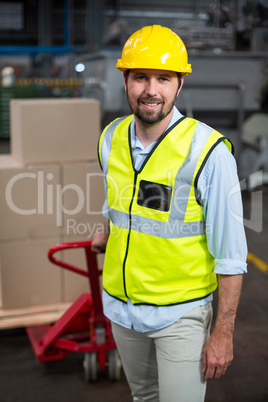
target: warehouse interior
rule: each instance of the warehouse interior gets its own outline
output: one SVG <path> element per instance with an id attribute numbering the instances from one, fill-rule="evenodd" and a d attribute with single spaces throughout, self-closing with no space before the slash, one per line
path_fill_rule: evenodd
<path id="1" fill-rule="evenodd" d="M 106 223 L 100 209 L 105 198 L 103 182 L 96 151 L 99 136 L 103 128 L 115 118 L 130 113 L 124 89 L 122 73 L 114 67 L 127 37 L 145 25 L 162 25 L 170 28 L 183 39 L 193 71 L 186 79 L 183 90 L 175 104 L 184 115 L 205 122 L 230 139 L 234 145 L 244 209 L 244 222 L 248 245 L 248 272 L 245 276 L 234 336 L 234 360 L 223 378 L 208 382 L 206 402 L 263 402 L 268 400 L 267 370 L 268 352 L 268 257 L 267 252 L 268 228 L 268 0 L 97 0 L 0 0 L 0 219 L 0 402 L 78 402 L 127 402 L 132 400 L 123 370 L 119 368 L 119 375 L 112 382 L 109 368 L 98 369 L 97 382 L 86 381 L 84 353 L 71 353 L 60 360 L 39 362 L 26 328 L 54 324 L 81 295 L 89 291 L 88 281 L 85 277 L 56 266 L 47 257 L 48 251 L 56 244 L 87 241 Z M 81 249 L 71 250 L 59 250 L 60 261 L 87 270 L 87 262 Z M 104 255 L 99 255 L 97 264 L 102 267 Z M 217 309 L 217 294 L 213 306 Z"/>

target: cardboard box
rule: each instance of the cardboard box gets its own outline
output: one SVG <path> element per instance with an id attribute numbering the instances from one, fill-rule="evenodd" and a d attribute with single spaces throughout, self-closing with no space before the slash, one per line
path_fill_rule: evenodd
<path id="1" fill-rule="evenodd" d="M 43 236 L 53 236 L 61 234 L 61 228 L 58 224 L 61 220 L 62 213 L 61 208 L 61 182 L 60 167 L 56 165 L 38 166 L 24 166 L 15 161 L 10 155 L 0 155 L 0 219 L 1 223 L 0 228 L 0 241 L 5 241 Z"/>
<path id="2" fill-rule="evenodd" d="M 19 308 L 63 302 L 72 302 L 82 293 L 90 291 L 89 280 L 85 277 L 65 270 L 50 263 L 47 257 L 48 249 L 57 243 L 65 242 L 91 240 L 94 232 L 103 230 L 105 223 L 105 219 L 102 214 L 102 206 L 105 198 L 103 177 L 98 162 L 67 163 L 62 165 L 32 165 L 24 166 L 14 160 L 11 155 L 1 155 L 0 160 L 0 185 L 3 190 L 0 197 L 0 306 L 5 309 Z M 68 250 L 59 253 L 58 257 L 80 268 L 87 270 L 85 255 L 82 250 Z M 99 266 L 103 267 L 103 255 L 98 256 Z"/>
<path id="3" fill-rule="evenodd" d="M 27 240 L 16 242 L 0 243 L 0 299 L 1 307 L 5 309 L 9 309 L 48 304 L 57 303 L 61 302 L 62 296 L 62 282 L 61 277 L 62 273 L 60 268 L 54 265 L 48 260 L 47 255 L 49 249 L 56 244 L 60 242 L 60 237 L 54 237 L 47 239 L 43 239 L 28 241 Z"/>
<path id="4" fill-rule="evenodd" d="M 105 219 L 102 214 L 102 206 L 105 200 L 104 181 L 102 173 L 98 162 L 87 162 L 83 163 L 75 163 L 65 164 L 62 166 L 63 172 L 62 171 L 63 183 L 62 189 L 63 207 L 63 234 L 65 238 L 71 237 L 86 240 L 90 240 L 95 232 L 104 230 L 105 223 Z"/>
<path id="5" fill-rule="evenodd" d="M 94 232 L 99 231 L 103 231 L 105 226 L 105 219 L 102 214 L 102 207 L 105 197 L 103 176 L 98 162 L 89 162 L 85 163 L 73 163 L 62 165 L 63 173 L 63 207 L 64 212 L 63 223 L 63 230 L 64 242 L 74 242 L 87 241 L 92 239 Z M 64 291 L 63 302 L 68 302 L 73 301 L 83 293 L 90 291 L 88 278 L 65 270 L 64 272 L 63 287 Z M 75 250 L 67 250 L 63 252 L 64 257 L 64 261 L 68 262 L 81 269 L 87 270 L 85 255 L 83 248 Z M 103 263 L 103 255 L 98 256 L 99 265 L 102 269 Z"/>
<path id="6" fill-rule="evenodd" d="M 78 98 L 74 99 L 35 99 L 11 100 L 10 106 L 11 130 L 11 152 L 15 160 L 23 164 L 32 163 L 55 162 L 97 159 L 97 144 L 100 133 L 100 108 L 99 101 L 93 99 Z"/>

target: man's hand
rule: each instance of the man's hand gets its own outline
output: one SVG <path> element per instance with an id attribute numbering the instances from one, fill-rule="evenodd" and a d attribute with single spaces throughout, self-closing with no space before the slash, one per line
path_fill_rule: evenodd
<path id="1" fill-rule="evenodd" d="M 203 351 L 203 358 L 202 371 L 204 374 L 204 380 L 217 379 L 226 373 L 227 368 L 233 359 L 233 336 L 236 314 L 241 291 L 243 275 L 219 275 L 219 292 L 218 311 L 214 329 Z"/>
<path id="2" fill-rule="evenodd" d="M 215 329 L 214 330 L 209 339 L 203 353 L 203 364 L 202 371 L 205 375 L 204 376 L 204 380 L 214 379 L 218 379 L 226 373 L 227 368 L 230 364 L 233 359 L 233 335 L 232 331 L 229 333 L 224 333 L 219 330 Z"/>
<path id="3" fill-rule="evenodd" d="M 96 253 L 100 253 L 105 251 L 107 242 L 108 240 L 109 234 L 101 233 L 94 233 L 91 246 L 91 250 Z"/>
<path id="4" fill-rule="evenodd" d="M 96 253 L 106 252 L 105 251 L 106 247 L 110 232 L 110 221 L 108 220 L 106 220 L 105 228 L 103 233 L 94 233 L 91 246 L 91 250 Z"/>

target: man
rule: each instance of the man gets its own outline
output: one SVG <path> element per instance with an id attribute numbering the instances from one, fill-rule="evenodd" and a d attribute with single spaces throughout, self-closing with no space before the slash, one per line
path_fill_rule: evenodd
<path id="1" fill-rule="evenodd" d="M 168 28 L 156 25 L 143 28 L 132 35 L 125 44 L 117 68 L 123 72 L 125 89 L 133 115 L 115 120 L 102 133 L 99 143 L 99 158 L 105 177 L 107 199 L 105 215 L 109 222 L 109 230 L 102 234 L 95 234 L 91 249 L 96 252 L 106 250 L 103 277 L 104 292 L 103 297 L 104 313 L 111 321 L 114 336 L 134 401 L 189 402 L 204 401 L 207 380 L 223 376 L 233 357 L 233 334 L 236 314 L 242 283 L 242 275 L 246 270 L 247 249 L 242 221 L 242 208 L 240 192 L 233 194 L 230 201 L 230 192 L 238 182 L 235 163 L 230 142 L 219 133 L 201 122 L 182 116 L 174 105 L 183 85 L 184 77 L 192 72 L 184 44 L 178 36 Z M 218 274 L 219 292 L 218 311 L 213 332 L 209 335 L 212 316 L 212 293 L 217 287 Z"/>

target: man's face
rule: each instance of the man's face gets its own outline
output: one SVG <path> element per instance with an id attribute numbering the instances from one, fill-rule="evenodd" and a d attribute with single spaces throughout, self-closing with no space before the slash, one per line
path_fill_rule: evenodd
<path id="1" fill-rule="evenodd" d="M 130 108 L 136 117 L 145 125 L 154 125 L 165 119 L 171 112 L 183 83 L 183 77 L 181 78 L 181 86 L 176 72 L 160 70 L 138 69 L 129 70 L 128 78 L 124 74 L 125 82 L 125 88 L 127 95 Z"/>

